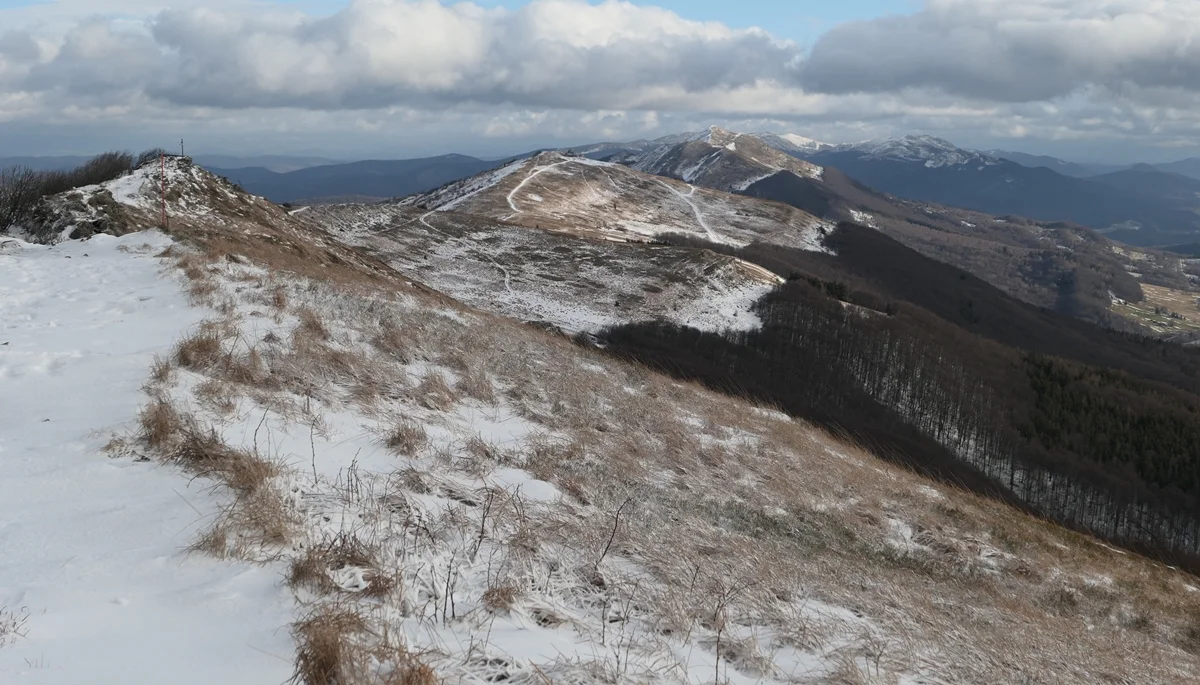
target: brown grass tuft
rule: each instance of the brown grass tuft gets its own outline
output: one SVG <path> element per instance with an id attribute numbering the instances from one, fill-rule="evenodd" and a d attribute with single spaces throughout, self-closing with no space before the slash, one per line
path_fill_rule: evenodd
<path id="1" fill-rule="evenodd" d="M 412 349 L 413 342 L 410 336 L 397 323 L 389 321 L 382 324 L 378 332 L 371 340 L 371 344 L 377 349 L 402 364 L 407 364 L 413 362 L 414 356 Z"/>
<path id="2" fill-rule="evenodd" d="M 415 396 L 418 402 L 429 409 L 446 412 L 453 408 L 457 398 L 441 372 L 431 372 L 425 376 L 415 390 Z"/>
<path id="3" fill-rule="evenodd" d="M 456 389 L 469 398 L 475 399 L 486 404 L 496 404 L 496 394 L 492 382 L 487 374 L 482 368 L 474 367 L 461 373 L 459 381 L 456 385 Z"/>
<path id="4" fill-rule="evenodd" d="M 216 478 L 241 495 L 245 495 L 259 491 L 271 479 L 280 474 L 280 466 L 260 458 L 246 451 L 230 448 L 214 430 L 205 431 L 190 425 L 183 432 L 183 436 L 173 456 L 177 462 L 194 472 Z"/>
<path id="5" fill-rule="evenodd" d="M 204 326 L 195 333 L 179 342 L 175 351 L 175 360 L 182 367 L 197 371 L 210 368 L 218 362 L 222 355 L 222 348 L 221 341 L 214 327 L 210 326 Z"/>
<path id="6" fill-rule="evenodd" d="M 235 389 L 230 383 L 219 379 L 207 379 L 195 387 L 194 394 L 199 402 L 206 407 L 221 415 L 227 415 L 236 410 L 237 406 Z"/>
<path id="7" fill-rule="evenodd" d="M 315 310 L 307 306 L 299 308 L 297 314 L 299 321 L 298 330 L 315 339 L 324 341 L 329 339 L 330 333 L 325 324 Z"/>
<path id="8" fill-rule="evenodd" d="M 395 579 L 381 571 L 378 564 L 379 550 L 366 544 L 351 533 L 341 532 L 329 541 L 309 548 L 304 554 L 293 559 L 287 578 L 288 585 L 294 588 L 304 588 L 323 594 L 328 594 L 339 590 L 330 577 L 330 572 L 349 567 L 363 568 L 368 584 L 361 592 L 367 596 L 382 597 L 392 591 L 396 585 Z"/>
<path id="9" fill-rule="evenodd" d="M 359 613 L 338 607 L 320 607 L 293 626 L 293 634 L 298 646 L 296 657 L 296 669 L 290 682 L 299 685 L 350 685 L 357 682 L 364 675 L 361 650 L 355 638 L 368 630 L 366 622 Z"/>
<path id="10" fill-rule="evenodd" d="M 209 529 L 198 538 L 187 548 L 188 552 L 204 554 L 219 559 L 228 558 L 230 554 L 229 535 L 224 526 L 219 525 Z"/>
<path id="11" fill-rule="evenodd" d="M 214 296 L 219 291 L 219 287 L 212 279 L 205 277 L 197 278 L 193 278 L 189 275 L 190 279 L 187 288 L 189 300 L 193 305 L 208 305 L 213 303 Z"/>
<path id="12" fill-rule="evenodd" d="M 422 426 L 410 420 L 403 419 L 386 434 L 385 443 L 388 448 L 402 456 L 414 456 L 427 444 L 428 438 L 426 432 Z"/>
<path id="13" fill-rule="evenodd" d="M 482 603 L 487 610 L 494 613 L 508 612 L 515 604 L 522 594 L 519 588 L 508 584 L 490 587 L 484 592 L 481 598 Z"/>
<path id="14" fill-rule="evenodd" d="M 298 646 L 295 671 L 290 681 L 294 685 L 355 685 L 360 683 L 376 685 L 436 685 L 440 682 L 434 670 L 406 648 L 385 635 L 380 644 L 369 648 L 365 644 L 373 634 L 367 621 L 358 610 L 334 604 L 327 604 L 318 607 L 293 626 L 292 632 Z"/>
<path id="15" fill-rule="evenodd" d="M 183 421 L 175 407 L 166 396 L 158 395 L 152 399 L 150 403 L 143 408 L 139 415 L 140 432 L 139 437 L 146 445 L 154 449 L 164 450 L 171 446 L 183 430 Z"/>
<path id="16" fill-rule="evenodd" d="M 166 384 L 170 379 L 175 367 L 171 360 L 156 355 L 151 366 L 150 379 L 152 384 Z"/>

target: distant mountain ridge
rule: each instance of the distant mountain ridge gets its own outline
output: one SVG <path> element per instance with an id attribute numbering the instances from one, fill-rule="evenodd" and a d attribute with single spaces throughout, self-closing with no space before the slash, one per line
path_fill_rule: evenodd
<path id="1" fill-rule="evenodd" d="M 450 154 L 435 157 L 405 160 L 372 160 L 312 167 L 281 173 L 262 168 L 225 169 L 216 167 L 208 167 L 211 172 L 228 178 L 252 193 L 277 202 L 312 202 L 349 197 L 361 200 L 394 198 L 427 191 L 442 185 L 495 167 L 499 163 L 459 154 Z"/>
<path id="2" fill-rule="evenodd" d="M 1144 188 L 1066 176 L 1046 167 L 1031 168 L 1011 161 L 956 147 L 946 141 L 927 136 L 908 136 L 900 139 L 833 146 L 803 156 L 815 164 L 835 167 L 868 186 L 882 192 L 914 200 L 974 210 L 995 215 L 1016 215 L 1040 221 L 1066 221 L 1088 226 L 1121 241 L 1137 245 L 1153 245 L 1183 242 L 1200 231 L 1200 215 L 1181 203 L 1164 203 L 1160 195 L 1147 195 Z"/>
<path id="3" fill-rule="evenodd" d="M 1000 159 L 1008 160 L 1029 168 L 1045 167 L 1066 176 L 1085 178 L 1118 171 L 1128 167 L 1122 165 L 1102 164 L 1090 164 L 1067 161 L 1052 156 L 1031 154 L 1002 150 L 989 150 L 984 153 Z"/>
<path id="4" fill-rule="evenodd" d="M 1139 289 L 1105 239 L 1081 225 L 1031 222 L 1017 217 L 1002 217 L 886 195 L 833 163 L 797 166 L 787 160 L 798 155 L 792 144 L 780 145 L 781 136 L 736 133 L 713 127 L 709 131 L 673 137 L 673 141 L 641 152 L 627 152 L 615 158 L 641 171 L 673 178 L 689 183 L 791 205 L 832 223 L 847 221 L 881 230 L 928 257 L 966 269 L 1025 301 L 1110 325 L 1122 325 L 1109 319 L 1110 290 L 1140 300 Z M 922 173 L 951 176 L 1022 166 L 955 147 L 946 141 L 928 136 L 911 136 L 902 139 L 845 145 L 811 144 L 808 160 L 825 160 L 831 155 L 862 155 L 865 165 L 897 169 L 901 173 Z M 1060 283 L 1087 283 L 1065 292 Z M 1044 168 L 1035 173 L 1064 178 Z M 1111 190 L 1096 184 L 1098 194 L 1111 194 Z"/>

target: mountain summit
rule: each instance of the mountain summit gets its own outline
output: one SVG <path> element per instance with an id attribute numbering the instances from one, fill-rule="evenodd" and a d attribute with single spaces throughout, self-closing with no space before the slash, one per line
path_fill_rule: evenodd
<path id="1" fill-rule="evenodd" d="M 946 140 L 930 135 L 907 135 L 907 136 L 879 141 L 867 141 L 858 143 L 830 146 L 824 149 L 833 152 L 855 152 L 867 159 L 909 162 L 918 162 L 929 168 L 966 165 L 996 166 L 1002 164 L 1002 160 L 974 151 L 961 148 Z M 817 152 L 823 151 L 818 147 Z"/>

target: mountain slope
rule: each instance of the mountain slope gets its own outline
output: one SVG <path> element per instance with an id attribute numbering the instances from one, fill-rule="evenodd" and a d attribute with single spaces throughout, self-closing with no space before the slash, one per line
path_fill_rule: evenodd
<path id="1" fill-rule="evenodd" d="M 750 329 L 760 324 L 752 311 L 753 304 L 783 280 L 759 267 L 729 256 L 709 252 L 613 241 L 580 239 L 581 232 L 540 230 L 455 211 L 429 212 L 395 204 L 377 205 L 329 205 L 310 208 L 296 217 L 329 231 L 346 243 L 364 248 L 406 276 L 429 285 L 469 305 L 483 308 L 513 319 L 574 334 L 635 321 L 666 319 L 705 330 Z"/>
<path id="2" fill-rule="evenodd" d="M 104 504 L 106 516 L 140 516 L 147 530 L 117 530 L 87 544 L 129 534 L 156 574 L 153 584 L 113 598 L 81 585 L 75 601 L 31 611 L 28 637 L 0 648 L 0 677 L 36 674 L 54 685 L 123 677 L 108 664 L 137 662 L 156 677 L 164 655 L 179 672 L 159 680 L 283 681 L 287 674 L 226 667 L 252 663 L 294 672 L 298 682 L 380 683 L 703 682 L 823 685 L 875 679 L 885 682 L 1195 682 L 1200 665 L 1189 641 L 1192 613 L 1200 609 L 1190 576 L 904 469 L 781 412 L 673 379 L 447 297 L 342 244 L 318 225 L 338 208 L 312 208 L 290 214 L 181 162 L 173 160 L 167 197 L 176 242 L 167 250 L 142 253 L 141 277 L 163 271 L 179 278 L 205 324 L 149 343 L 139 357 L 148 368 L 88 386 L 122 389 L 120 406 L 81 401 L 73 418 L 83 444 L 99 446 L 97 412 L 121 410 L 127 426 L 104 455 L 89 447 L 79 460 L 104 472 L 71 501 Z M 110 485 L 146 468 L 184 480 L 228 506 L 188 528 L 154 518 Z M 77 195 L 115 198 L 88 217 L 105 231 L 131 232 L 153 218 L 158 198 L 150 173 Z M 193 636 L 162 628 L 173 615 L 141 620 L 148 608 L 163 603 L 164 584 L 188 579 L 200 567 L 216 579 L 169 603 L 174 611 L 209 603 L 241 617 Z M 73 592 L 43 582 L 97 562 L 79 558 L 52 532 L 37 541 L 41 560 L 0 591 L 0 607 L 34 592 Z M 48 248 L 57 278 L 72 283 L 107 236 Z M 146 302 L 133 296 L 120 307 L 97 307 L 91 280 L 63 295 L 77 309 L 121 324 Z M 443 227 L 472 215 L 390 205 L 381 209 L 418 220 L 389 229 Z M 56 240 L 77 217 L 76 196 L 47 201 Z M 264 644 L 243 633 L 272 619 L 265 601 L 293 604 Z M 85 602 L 116 618 L 99 631 L 62 613 Z M 4 468 L 44 466 L 64 457 L 35 439 L 29 459 L 4 460 Z M 165 482 L 125 484 L 185 511 L 189 505 Z M 0 319 L 0 326 L 56 328 L 41 311 Z M 124 554 L 99 583 L 135 580 Z M 119 639 L 132 622 L 157 633 L 146 642 Z M 143 344 L 132 327 L 104 330 L 126 346 Z M 103 345 L 74 363 L 105 363 L 118 348 Z M 183 653 L 137 653 L 183 636 Z M 29 373 L 50 375 L 67 367 L 35 357 Z M 876 315 L 836 303 L 848 323 Z M 140 422 L 126 400 L 145 387 Z M 102 668 L 74 658 L 91 653 L 108 657 Z M 84 386 L 62 375 L 67 399 Z M 41 494 L 59 495 L 62 483 L 52 478 Z M 4 535 L 28 536 L 30 528 L 8 526 Z M 36 375 L 20 384 L 38 392 Z M 817 366 L 799 356 L 794 368 Z"/>
<path id="3" fill-rule="evenodd" d="M 1157 168 L 1162 171 L 1179 174 L 1195 179 L 1200 179 L 1200 158 L 1193 157 L 1173 162 L 1154 165 Z"/>
<path id="4" fill-rule="evenodd" d="M 1120 165 L 1096 164 L 1085 164 L 1067 161 L 1046 155 L 1034 155 L 1025 153 L 1001 150 L 989 150 L 983 153 L 991 157 L 1011 161 L 1030 168 L 1045 167 L 1065 176 L 1080 178 L 1086 178 L 1122 170 L 1124 167 Z"/>
<path id="5" fill-rule="evenodd" d="M 606 239 L 645 241 L 665 233 L 694 234 L 717 243 L 740 244 L 761 241 L 808 249 L 821 249 L 821 236 L 832 225 L 792 206 L 758 201 L 636 171 L 623 165 L 550 151 L 447 186 L 425 194 L 404 198 L 402 204 L 432 211 L 451 211 L 499 220 L 518 225 Z"/>
<path id="6" fill-rule="evenodd" d="M 1124 170 L 1092 177 L 1091 181 L 1103 184 L 1122 192 L 1133 193 L 1158 200 L 1183 209 L 1190 207 L 1200 207 L 1200 180 L 1176 173 L 1168 172 L 1147 164 L 1139 164 Z"/>
<path id="7" fill-rule="evenodd" d="M 1131 260 L 1112 250 L 1108 242 L 1084 227 L 1061 224 L 1040 224 L 1016 218 L 1007 219 L 885 195 L 853 179 L 836 167 L 822 167 L 819 174 L 809 167 L 780 169 L 777 150 L 762 152 L 768 145 L 755 134 L 735 134 L 715 129 L 704 135 L 696 135 L 625 159 L 628 164 L 678 178 L 686 171 L 700 183 L 711 183 L 720 188 L 733 188 L 743 195 L 785 203 L 832 222 L 849 221 L 878 228 L 928 256 L 972 271 L 1014 296 L 1037 305 L 1072 312 L 1086 319 L 1126 327 L 1134 325 L 1109 314 L 1110 290 L 1133 302 L 1142 299 L 1138 285 L 1127 272 Z M 914 139 L 904 144 L 874 146 L 872 155 L 897 155 L 924 169 L 947 169 L 968 158 L 996 166 L 1004 163 L 940 143 L 924 148 L 925 139 Z M 1097 272 L 1103 286 L 1074 292 L 1064 299 L 1060 281 L 1082 275 L 1090 283 Z M 696 163 L 712 160 L 711 167 Z"/>
<path id="8" fill-rule="evenodd" d="M 823 170 L 775 148 L 755 136 L 729 132 L 714 126 L 709 131 L 681 141 L 659 140 L 659 146 L 630 160 L 633 168 L 652 174 L 677 178 L 683 181 L 730 192 L 742 191 L 751 184 L 776 173 L 789 172 L 805 178 L 820 178 Z"/>

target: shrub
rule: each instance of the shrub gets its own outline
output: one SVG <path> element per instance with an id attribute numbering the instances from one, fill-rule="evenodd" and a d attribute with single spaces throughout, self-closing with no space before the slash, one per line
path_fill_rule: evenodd
<path id="1" fill-rule="evenodd" d="M 136 159 L 133 165 L 134 168 L 139 168 L 145 164 L 157 160 L 161 157 L 171 155 L 164 148 L 152 148 L 140 153 Z"/>

